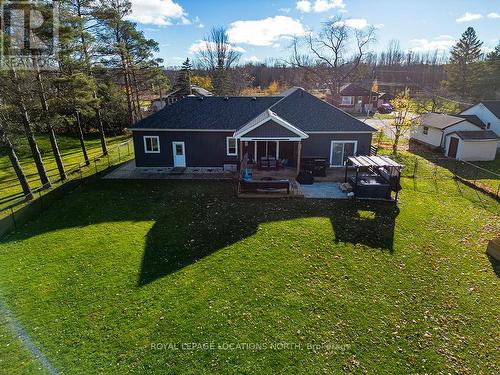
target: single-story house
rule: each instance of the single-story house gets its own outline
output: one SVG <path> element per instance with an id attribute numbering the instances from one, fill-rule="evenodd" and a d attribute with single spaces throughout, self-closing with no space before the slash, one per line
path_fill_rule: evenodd
<path id="1" fill-rule="evenodd" d="M 334 106 L 312 95 L 300 88 L 295 88 L 277 96 L 257 97 L 186 97 L 138 122 L 132 129 L 134 142 L 136 167 L 201 167 L 233 169 L 239 164 L 246 153 L 250 161 L 259 161 L 263 158 L 271 157 L 281 161 L 287 166 L 298 166 L 301 157 L 323 157 L 331 167 L 343 166 L 348 156 L 370 155 L 372 135 L 376 130 Z"/>
<path id="2" fill-rule="evenodd" d="M 343 110 L 350 112 L 354 112 L 367 113 L 376 111 L 378 103 L 379 95 L 378 93 L 364 88 L 358 85 L 350 83 L 344 86 L 340 89 L 338 94 L 334 95 L 332 99 L 334 104 Z"/>
<path id="3" fill-rule="evenodd" d="M 476 131 L 454 131 L 446 136 L 445 147 L 445 155 L 459 160 L 470 161 L 485 161 L 494 160 L 496 156 L 498 142 L 500 138 L 496 133 L 490 130 L 480 130 Z"/>
<path id="4" fill-rule="evenodd" d="M 425 113 L 415 119 L 411 131 L 410 138 L 431 148 L 444 149 L 445 145 L 446 136 L 451 133 L 459 131 L 478 131 L 483 129 L 482 123 L 474 120 L 459 116 L 455 116 L 439 113 Z"/>
<path id="5" fill-rule="evenodd" d="M 181 99 L 185 96 L 182 89 L 180 88 L 168 93 L 166 96 L 153 99 L 151 102 L 151 111 L 156 112 L 164 108 L 164 107 L 174 103 Z M 212 96 L 213 94 L 209 91 L 201 87 L 195 85 L 191 85 L 191 91 L 192 95 L 201 97 Z"/>
<path id="6" fill-rule="evenodd" d="M 485 125 L 487 130 L 491 130 L 500 136 L 500 100 L 490 100 L 488 101 L 483 101 L 468 108 L 461 113 L 461 115 L 471 115 L 475 116 L 481 120 Z M 500 149 L 500 142 L 498 146 Z"/>

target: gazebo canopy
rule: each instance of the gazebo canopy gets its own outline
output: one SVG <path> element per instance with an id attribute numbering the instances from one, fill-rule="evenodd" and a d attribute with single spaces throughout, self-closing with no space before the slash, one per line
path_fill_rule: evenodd
<path id="1" fill-rule="evenodd" d="M 404 166 L 400 164 L 387 157 L 383 156 L 360 156 L 352 157 L 348 157 L 348 161 L 354 166 L 358 168 L 363 168 L 361 167 L 367 168 L 371 167 L 382 168 L 394 168 L 400 171 Z"/>

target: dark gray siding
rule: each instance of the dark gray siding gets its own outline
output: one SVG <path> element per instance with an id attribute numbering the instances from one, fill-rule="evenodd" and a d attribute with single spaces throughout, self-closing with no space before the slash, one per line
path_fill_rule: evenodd
<path id="1" fill-rule="evenodd" d="M 223 132 L 195 132 L 177 131 L 173 132 L 157 131 L 133 131 L 136 165 L 140 167 L 173 167 L 173 159 L 172 142 L 181 141 L 185 143 L 186 157 L 186 163 L 188 167 L 221 167 L 225 164 L 233 164 L 238 162 L 238 156 L 226 156 L 226 137 L 233 136 L 233 131 Z M 330 134 L 310 134 L 308 138 L 302 141 L 302 157 L 323 157 L 330 161 L 331 140 L 358 140 L 357 155 L 369 155 L 372 133 L 332 133 Z M 160 137 L 160 154 L 145 154 L 143 135 L 156 135 Z M 296 149 L 296 141 L 292 145 Z M 279 146 L 284 150 L 283 146 Z"/>
<path id="2" fill-rule="evenodd" d="M 276 137 L 296 137 L 298 135 L 285 128 L 281 125 L 272 120 L 270 120 L 255 129 L 244 135 L 243 137 L 271 137 L 269 138 Z"/>
<path id="3" fill-rule="evenodd" d="M 322 157 L 327 158 L 328 162 L 330 159 L 331 142 L 335 140 L 352 140 L 358 142 L 357 149 L 357 155 L 369 155 L 372 136 L 372 133 L 332 133 L 330 134 L 309 134 L 309 138 L 302 141 L 302 155 L 305 157 Z"/>
<path id="4" fill-rule="evenodd" d="M 226 156 L 226 137 L 231 137 L 235 131 L 221 132 L 192 132 L 180 131 L 176 132 L 156 131 L 133 131 L 136 166 L 141 167 L 173 167 L 173 155 L 172 142 L 179 141 L 185 143 L 186 163 L 187 167 L 221 167 L 225 164 L 237 163 L 238 159 L 236 156 Z M 150 135 L 159 136 L 160 140 L 160 153 L 145 153 L 143 135 Z"/>

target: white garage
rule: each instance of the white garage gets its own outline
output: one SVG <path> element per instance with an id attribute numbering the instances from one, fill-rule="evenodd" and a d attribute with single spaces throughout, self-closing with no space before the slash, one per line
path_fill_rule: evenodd
<path id="1" fill-rule="evenodd" d="M 500 138 L 496 133 L 490 130 L 482 131 L 458 131 L 447 134 L 445 142 L 445 155 L 459 160 L 470 161 L 485 161 L 494 160 L 496 156 L 497 148 Z"/>

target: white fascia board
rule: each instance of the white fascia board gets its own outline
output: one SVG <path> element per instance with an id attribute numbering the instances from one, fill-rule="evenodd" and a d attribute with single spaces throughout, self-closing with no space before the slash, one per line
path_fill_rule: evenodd
<path id="1" fill-rule="evenodd" d="M 265 123 L 270 120 L 274 121 L 288 130 L 298 135 L 301 139 L 305 139 L 309 137 L 308 134 L 305 133 L 285 120 L 280 117 L 276 114 L 270 110 L 267 111 L 267 116 L 263 117 L 261 120 L 250 126 L 246 127 L 244 126 L 239 130 L 234 133 L 234 138 L 240 138 L 249 132 L 257 128 Z"/>

